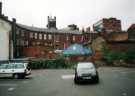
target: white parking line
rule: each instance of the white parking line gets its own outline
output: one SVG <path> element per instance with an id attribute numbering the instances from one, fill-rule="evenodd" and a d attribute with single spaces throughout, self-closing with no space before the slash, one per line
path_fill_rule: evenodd
<path id="1" fill-rule="evenodd" d="M 8 83 L 10 84 L 0 84 L 0 86 L 17 86 L 17 84 L 12 84 Z"/>
<path id="2" fill-rule="evenodd" d="M 23 81 L 24 84 L 28 83 L 28 81 Z"/>
<path id="3" fill-rule="evenodd" d="M 127 96 L 127 93 L 122 93 L 122 96 Z"/>
<path id="4" fill-rule="evenodd" d="M 68 75 L 62 75 L 61 78 L 64 79 L 73 79 L 74 77 L 74 75 L 72 74 Z"/>
<path id="5" fill-rule="evenodd" d="M 119 73 L 125 74 L 128 73 L 135 73 L 135 71 L 123 71 Z"/>
<path id="6" fill-rule="evenodd" d="M 16 88 L 10 87 L 12 88 L 8 88 L 8 91 L 12 91 Z"/>

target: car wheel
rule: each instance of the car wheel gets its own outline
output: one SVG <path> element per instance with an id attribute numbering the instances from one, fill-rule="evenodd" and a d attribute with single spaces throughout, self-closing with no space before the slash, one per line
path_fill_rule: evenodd
<path id="1" fill-rule="evenodd" d="M 78 80 L 76 76 L 74 79 L 74 83 L 77 84 L 80 82 Z"/>
<path id="2" fill-rule="evenodd" d="M 96 84 L 97 83 L 99 82 L 99 76 L 97 76 L 99 75 L 95 76 L 94 80 Z"/>
<path id="3" fill-rule="evenodd" d="M 21 74 L 17 74 L 19 75 L 19 79 L 24 79 L 25 77 L 26 76 L 22 73 L 19 73 Z"/>

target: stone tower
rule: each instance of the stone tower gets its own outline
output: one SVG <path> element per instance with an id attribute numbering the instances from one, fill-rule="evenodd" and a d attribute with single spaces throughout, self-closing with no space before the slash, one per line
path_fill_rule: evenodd
<path id="1" fill-rule="evenodd" d="M 53 28 L 57 29 L 56 24 L 56 16 L 54 16 L 54 19 L 52 16 L 48 16 L 48 22 L 47 27 L 48 29 Z"/>

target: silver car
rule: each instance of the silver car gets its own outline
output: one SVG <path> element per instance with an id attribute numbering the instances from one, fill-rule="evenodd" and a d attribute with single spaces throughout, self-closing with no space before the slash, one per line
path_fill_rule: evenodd
<path id="1" fill-rule="evenodd" d="M 74 82 L 77 83 L 81 82 L 82 81 L 92 81 L 96 83 L 100 82 L 99 81 L 98 70 L 97 72 L 96 68 L 92 62 L 80 62 L 79 64 L 78 62 L 76 69 L 75 68 L 75 73 Z"/>

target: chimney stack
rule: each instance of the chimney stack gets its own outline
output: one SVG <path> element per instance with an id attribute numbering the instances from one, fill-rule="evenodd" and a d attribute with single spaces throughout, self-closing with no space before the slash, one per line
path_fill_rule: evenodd
<path id="1" fill-rule="evenodd" d="M 0 2 L 0 17 L 2 14 L 2 2 Z"/>
<path id="2" fill-rule="evenodd" d="M 16 23 L 16 19 L 14 18 L 12 18 L 12 22 L 15 23 Z"/>

